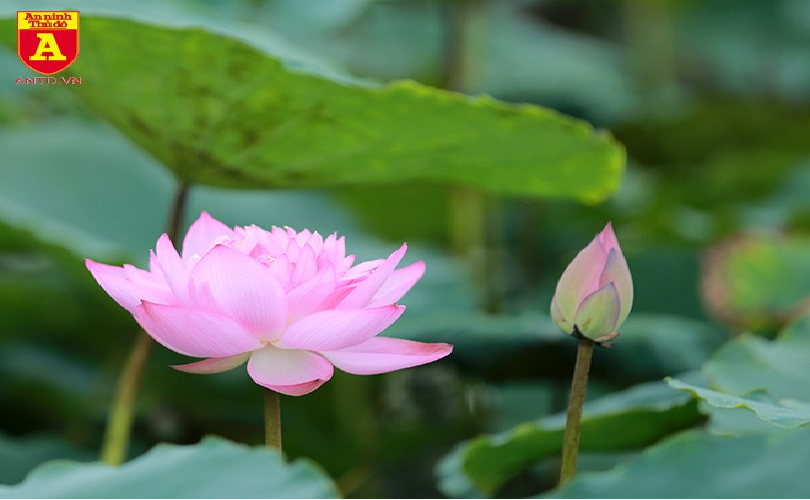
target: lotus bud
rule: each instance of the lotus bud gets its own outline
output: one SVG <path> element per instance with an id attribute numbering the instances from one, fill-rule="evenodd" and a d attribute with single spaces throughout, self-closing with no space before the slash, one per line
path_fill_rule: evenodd
<path id="1" fill-rule="evenodd" d="M 631 273 L 609 222 L 585 249 L 581 251 L 567 267 L 558 282 L 551 306 L 551 316 L 558 327 L 566 333 L 577 337 L 582 336 L 600 343 L 608 342 L 619 335 L 618 328 L 626 319 L 631 309 L 633 300 L 633 287 Z"/>

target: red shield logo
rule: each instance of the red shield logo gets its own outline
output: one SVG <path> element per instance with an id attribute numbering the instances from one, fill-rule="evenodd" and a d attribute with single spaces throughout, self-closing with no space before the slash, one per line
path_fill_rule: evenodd
<path id="1" fill-rule="evenodd" d="M 53 74 L 64 70 L 74 62 L 79 53 L 79 11 L 17 11 L 18 55 L 24 64 L 36 72 L 47 75 Z"/>

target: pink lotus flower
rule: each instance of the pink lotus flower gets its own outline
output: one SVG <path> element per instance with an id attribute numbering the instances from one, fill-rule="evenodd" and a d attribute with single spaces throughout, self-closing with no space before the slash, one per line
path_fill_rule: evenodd
<path id="1" fill-rule="evenodd" d="M 582 335 L 598 342 L 606 342 L 619 335 L 617 329 L 626 319 L 631 309 L 633 300 L 633 287 L 631 275 L 610 223 L 608 223 L 586 248 L 581 251 L 568 266 L 559 280 L 551 306 L 552 318 L 559 328 L 569 335 Z"/>
<path id="2" fill-rule="evenodd" d="M 203 212 L 184 237 L 182 254 L 178 254 L 168 236 L 163 233 L 150 257 L 149 272 L 130 265 L 115 267 L 86 260 L 87 267 L 105 291 L 133 315 L 146 332 L 159 343 L 180 354 L 207 359 L 173 368 L 190 373 L 216 373 L 230 370 L 247 361 L 247 372 L 257 384 L 294 397 L 312 392 L 332 377 L 335 366 L 349 373 L 365 375 L 382 373 L 432 362 L 451 353 L 451 344 L 430 344 L 376 336 L 399 318 L 405 308 L 395 303 L 424 275 L 423 261 L 395 270 L 407 249 L 406 244 L 387 258 L 353 265 L 355 256 L 345 256 L 345 239 L 334 234 L 325 239 L 317 233 L 273 227 L 269 232 L 255 226 L 230 228 Z"/>

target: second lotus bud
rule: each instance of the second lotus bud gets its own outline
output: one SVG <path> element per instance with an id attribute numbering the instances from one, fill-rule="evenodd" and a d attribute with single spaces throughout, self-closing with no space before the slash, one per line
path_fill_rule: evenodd
<path id="1" fill-rule="evenodd" d="M 559 280 L 551 306 L 552 319 L 564 332 L 570 335 L 580 334 L 597 342 L 607 342 L 620 334 L 617 330 L 627 317 L 631 309 L 633 300 L 633 288 L 632 279 L 626 262 L 610 223 L 583 249 L 568 266 Z"/>

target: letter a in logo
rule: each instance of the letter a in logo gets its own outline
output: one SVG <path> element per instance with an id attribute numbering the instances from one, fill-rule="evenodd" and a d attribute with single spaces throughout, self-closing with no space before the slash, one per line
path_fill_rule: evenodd
<path id="1" fill-rule="evenodd" d="M 49 75 L 65 70 L 78 57 L 79 47 L 79 11 L 17 11 L 18 55 L 24 64 L 38 73 Z"/>
<path id="2" fill-rule="evenodd" d="M 29 57 L 29 61 L 44 61 L 48 60 L 63 61 L 67 59 L 61 52 L 53 34 L 51 33 L 37 33 L 36 35 L 40 41 L 35 54 Z M 46 56 L 45 54 L 49 53 L 52 55 Z"/>

